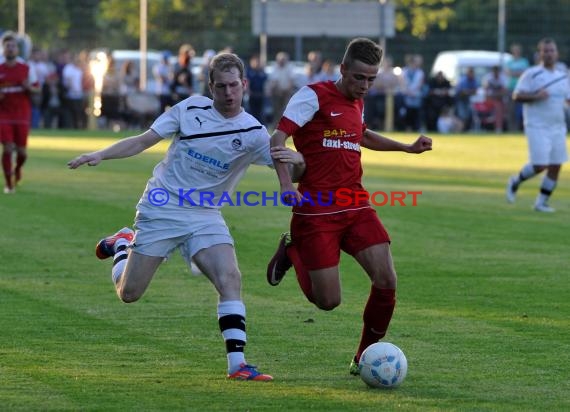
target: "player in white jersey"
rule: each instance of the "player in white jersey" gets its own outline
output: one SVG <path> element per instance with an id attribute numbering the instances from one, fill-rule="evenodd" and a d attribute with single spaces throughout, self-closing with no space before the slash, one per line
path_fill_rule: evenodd
<path id="1" fill-rule="evenodd" d="M 529 163 L 523 166 L 519 174 L 509 178 L 506 191 L 507 202 L 514 203 L 517 190 L 522 182 L 546 170 L 546 174 L 542 181 L 539 193 L 534 204 L 534 210 L 541 212 L 554 212 L 553 208 L 548 205 L 548 201 L 556 186 L 562 164 L 568 161 L 566 142 L 565 104 L 570 101 L 570 82 L 567 71 L 558 69 L 556 65 L 558 58 L 557 44 L 551 38 L 545 38 L 538 43 L 538 50 L 542 64 L 527 69 L 520 78 L 513 92 L 513 100 L 523 103 L 523 112 L 525 133 L 528 141 Z"/>
<path id="2" fill-rule="evenodd" d="M 179 250 L 190 267 L 193 261 L 213 284 L 220 296 L 217 309 L 219 325 L 226 345 L 229 379 L 265 381 L 272 380 L 271 376 L 259 372 L 245 361 L 244 348 L 246 343 L 245 308 L 241 296 L 241 279 L 231 235 L 220 211 L 221 199 L 230 196 L 250 164 L 272 165 L 268 132 L 256 119 L 242 109 L 241 104 L 246 85 L 243 62 L 235 54 L 221 53 L 210 62 L 209 83 L 214 100 L 199 95 L 185 99 L 160 116 L 146 132 L 120 141 L 102 150 L 81 155 L 69 162 L 69 167 L 74 169 L 84 164 L 95 166 L 103 160 L 129 157 L 137 154 L 169 137 L 172 142 L 165 157 L 156 167 L 138 204 L 135 222 L 136 233 L 127 227 L 101 240 L 96 246 L 96 255 L 101 259 L 113 257 L 112 277 L 119 297 L 125 302 L 134 302 L 142 296 L 159 266 L 175 249 Z M 301 155 L 288 149 L 283 149 L 276 155 L 283 162 L 291 165 L 292 173 L 298 177 L 304 170 L 304 160 Z"/>

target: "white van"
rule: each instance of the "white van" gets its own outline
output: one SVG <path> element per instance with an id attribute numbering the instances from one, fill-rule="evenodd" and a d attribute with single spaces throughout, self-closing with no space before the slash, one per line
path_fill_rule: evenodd
<path id="1" fill-rule="evenodd" d="M 474 67 L 476 77 L 480 84 L 483 76 L 494 66 L 502 65 L 504 67 L 512 58 L 511 53 L 502 53 L 494 51 L 476 50 L 460 50 L 456 51 L 442 51 L 437 55 L 429 75 L 434 76 L 437 72 L 441 71 L 454 87 L 469 67 Z"/>

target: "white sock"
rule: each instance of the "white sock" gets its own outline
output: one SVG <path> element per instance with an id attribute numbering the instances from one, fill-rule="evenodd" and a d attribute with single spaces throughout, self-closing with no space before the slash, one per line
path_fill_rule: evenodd
<path id="1" fill-rule="evenodd" d="M 115 252 L 113 259 L 112 275 L 112 279 L 115 285 L 118 283 L 126 265 L 128 255 L 128 251 L 127 247 L 129 243 L 126 239 L 120 238 L 116 241 L 114 246 Z"/>
<path id="2" fill-rule="evenodd" d="M 228 374 L 233 373 L 239 369 L 241 364 L 246 363 L 244 353 L 244 349 L 246 342 L 246 330 L 245 323 L 246 311 L 245 306 L 242 301 L 226 301 L 218 303 L 218 321 L 226 346 L 228 366 Z"/>
<path id="3" fill-rule="evenodd" d="M 533 165 L 529 163 L 529 164 L 524 165 L 520 172 L 519 173 L 515 178 L 514 184 L 518 187 L 522 182 L 531 178 L 537 174 L 534 169 Z"/>
<path id="4" fill-rule="evenodd" d="M 551 179 L 547 176 L 544 176 L 541 184 L 540 191 L 536 199 L 535 204 L 547 204 L 549 198 L 556 187 L 557 181 Z"/>

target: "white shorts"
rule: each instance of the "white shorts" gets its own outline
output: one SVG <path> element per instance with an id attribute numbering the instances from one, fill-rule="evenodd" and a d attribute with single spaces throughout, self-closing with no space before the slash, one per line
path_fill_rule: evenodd
<path id="1" fill-rule="evenodd" d="M 540 165 L 544 166 L 551 165 L 559 165 L 568 161 L 568 156 L 566 144 L 566 131 L 564 127 L 528 127 L 527 125 L 525 132 L 527 136 L 528 144 L 529 158 L 531 165 Z"/>
<path id="2" fill-rule="evenodd" d="M 150 218 L 142 212 L 138 211 L 135 218 L 135 235 L 132 245 L 132 250 L 144 255 L 168 258 L 175 249 L 179 249 L 181 254 L 189 266 L 194 255 L 201 250 L 219 244 L 227 244 L 234 245 L 233 239 L 219 209 L 196 208 L 184 213 L 171 213 L 160 218 L 156 217 Z"/>

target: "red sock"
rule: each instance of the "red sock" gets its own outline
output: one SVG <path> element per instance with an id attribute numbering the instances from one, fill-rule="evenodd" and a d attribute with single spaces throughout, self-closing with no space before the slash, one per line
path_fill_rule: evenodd
<path id="1" fill-rule="evenodd" d="M 12 153 L 10 152 L 3 152 L 2 157 L 2 164 L 6 185 L 7 187 L 11 189 L 13 188 L 12 179 Z"/>
<path id="2" fill-rule="evenodd" d="M 393 313 L 396 301 L 395 293 L 395 289 L 378 289 L 372 286 L 368 300 L 364 310 L 363 317 L 364 323 L 362 331 L 361 340 L 356 355 L 356 360 L 358 361 L 363 351 L 369 346 L 385 336 Z"/>
<path id="3" fill-rule="evenodd" d="M 308 270 L 304 266 L 301 260 L 297 250 L 294 244 L 287 247 L 287 254 L 289 258 L 293 264 L 296 274 L 298 282 L 302 290 L 309 302 L 314 303 L 314 300 L 312 292 L 312 282 Z"/>
<path id="4" fill-rule="evenodd" d="M 16 158 L 16 162 L 15 173 L 16 182 L 19 182 L 21 179 L 21 169 L 27 158 L 27 155 L 25 154 L 18 153 Z"/>

